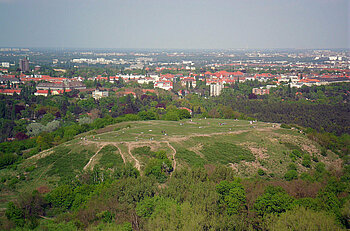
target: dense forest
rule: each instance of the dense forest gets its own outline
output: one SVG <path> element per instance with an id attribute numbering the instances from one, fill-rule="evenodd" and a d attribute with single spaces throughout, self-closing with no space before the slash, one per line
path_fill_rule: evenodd
<path id="1" fill-rule="evenodd" d="M 57 187 L 51 191 L 44 187 L 32 192 L 21 195 L 18 201 L 9 203 L 5 214 L 7 219 L 2 221 L 2 229 L 9 229 L 16 226 L 18 230 L 76 230 L 80 229 L 97 230 L 290 230 L 340 230 L 349 227 L 349 220 L 350 216 L 348 195 L 350 174 L 349 168 L 343 172 L 341 176 L 334 176 L 335 172 L 327 171 L 321 162 L 309 173 L 303 175 L 302 179 L 289 181 L 270 179 L 264 175 L 253 178 L 240 179 L 236 177 L 232 169 L 221 166 L 207 166 L 203 168 L 184 169 L 177 171 L 164 183 L 160 183 L 152 173 L 142 177 L 137 170 L 128 165 L 113 172 L 103 172 L 96 169 L 92 172 L 87 172 L 68 182 L 63 182 Z M 296 167 L 290 166 L 291 170 Z"/>

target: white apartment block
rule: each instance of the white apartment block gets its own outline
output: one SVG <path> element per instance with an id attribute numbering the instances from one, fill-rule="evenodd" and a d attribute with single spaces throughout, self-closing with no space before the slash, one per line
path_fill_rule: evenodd
<path id="1" fill-rule="evenodd" d="M 215 84 L 211 84 L 210 87 L 210 96 L 219 96 L 221 92 L 224 87 L 225 86 L 221 83 L 217 83 Z"/>

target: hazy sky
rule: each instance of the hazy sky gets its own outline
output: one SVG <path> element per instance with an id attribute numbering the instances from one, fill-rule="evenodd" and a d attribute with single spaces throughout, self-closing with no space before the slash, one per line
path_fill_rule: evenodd
<path id="1" fill-rule="evenodd" d="M 83 48 L 350 48 L 350 0 L 0 0 L 0 47 L 60 47 Z"/>

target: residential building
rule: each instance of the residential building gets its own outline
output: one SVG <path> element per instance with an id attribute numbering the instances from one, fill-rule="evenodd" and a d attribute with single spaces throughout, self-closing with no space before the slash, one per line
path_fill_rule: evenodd
<path id="1" fill-rule="evenodd" d="M 19 79 L 15 77 L 10 77 L 5 75 L 1 77 L 0 78 L 0 84 L 3 84 L 4 85 L 8 83 L 9 82 L 11 84 L 16 84 L 20 83 L 20 80 Z"/>
<path id="2" fill-rule="evenodd" d="M 60 83 L 52 83 L 54 82 L 46 83 L 40 83 L 36 86 L 37 90 L 46 90 L 50 89 L 51 90 L 59 90 L 78 89 L 76 90 L 86 89 L 86 86 L 82 83 L 77 81 L 71 82 L 65 82 L 67 81 Z"/>
<path id="3" fill-rule="evenodd" d="M 192 85 L 192 88 L 195 88 L 196 86 L 196 79 L 193 77 L 184 77 L 181 81 L 181 85 L 185 87 L 185 86 L 190 88 Z"/>
<path id="4" fill-rule="evenodd" d="M 265 95 L 270 93 L 270 90 L 269 89 L 259 88 L 253 88 L 252 93 L 254 93 L 256 95 Z"/>
<path id="5" fill-rule="evenodd" d="M 21 90 L 22 89 L 0 89 L 0 94 L 11 95 L 15 94 L 13 93 L 20 94 Z"/>
<path id="6" fill-rule="evenodd" d="M 29 61 L 26 56 L 24 59 L 20 59 L 19 62 L 19 67 L 21 71 L 25 72 L 29 71 Z"/>
<path id="7" fill-rule="evenodd" d="M 210 96 L 219 96 L 221 92 L 224 87 L 224 85 L 222 83 L 218 82 L 215 84 L 211 84 L 210 87 Z"/>
<path id="8" fill-rule="evenodd" d="M 2 62 L 1 66 L 7 68 L 11 67 L 10 66 L 10 63 L 8 62 Z"/>
<path id="9" fill-rule="evenodd" d="M 173 82 L 168 80 L 159 80 L 161 81 L 156 81 L 154 85 L 154 88 L 159 88 L 167 90 L 169 90 L 173 89 Z"/>
<path id="10" fill-rule="evenodd" d="M 96 89 L 96 90 L 92 92 L 92 97 L 97 100 L 104 97 L 108 97 L 109 94 L 108 91 L 102 91 L 98 89 Z"/>
<path id="11" fill-rule="evenodd" d="M 295 83 L 299 81 L 300 80 L 299 76 L 288 76 L 282 75 L 280 76 L 282 77 L 278 78 L 278 82 L 290 82 Z"/>

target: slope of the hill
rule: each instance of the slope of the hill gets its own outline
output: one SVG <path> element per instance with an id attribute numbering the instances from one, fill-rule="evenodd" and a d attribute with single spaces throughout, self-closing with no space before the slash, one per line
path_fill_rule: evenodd
<path id="1" fill-rule="evenodd" d="M 14 186 L 19 192 L 34 190 L 44 186 L 50 188 L 54 186 L 62 179 L 71 179 L 86 171 L 97 169 L 114 169 L 119 168 L 129 162 L 143 174 L 148 161 L 156 151 L 164 150 L 168 158 L 172 162 L 173 172 L 180 168 L 190 168 L 196 166 L 203 166 L 207 168 L 220 164 L 231 167 L 239 176 L 253 176 L 259 172 L 269 177 L 283 177 L 292 161 L 296 164 L 300 173 L 309 169 L 302 165 L 303 156 L 308 156 L 315 160 L 324 162 L 327 167 L 340 168 L 341 161 L 331 152 L 326 156 L 322 156 L 318 144 L 308 139 L 302 132 L 295 129 L 282 129 L 278 124 L 233 120 L 211 119 L 195 119 L 181 121 L 149 121 L 127 122 L 109 126 L 99 130 L 79 135 L 75 139 L 40 153 L 26 160 L 15 169 L 5 169 L 0 172 L 1 176 L 16 177 L 20 179 Z M 311 161 L 311 168 L 315 165 L 315 161 Z"/>

